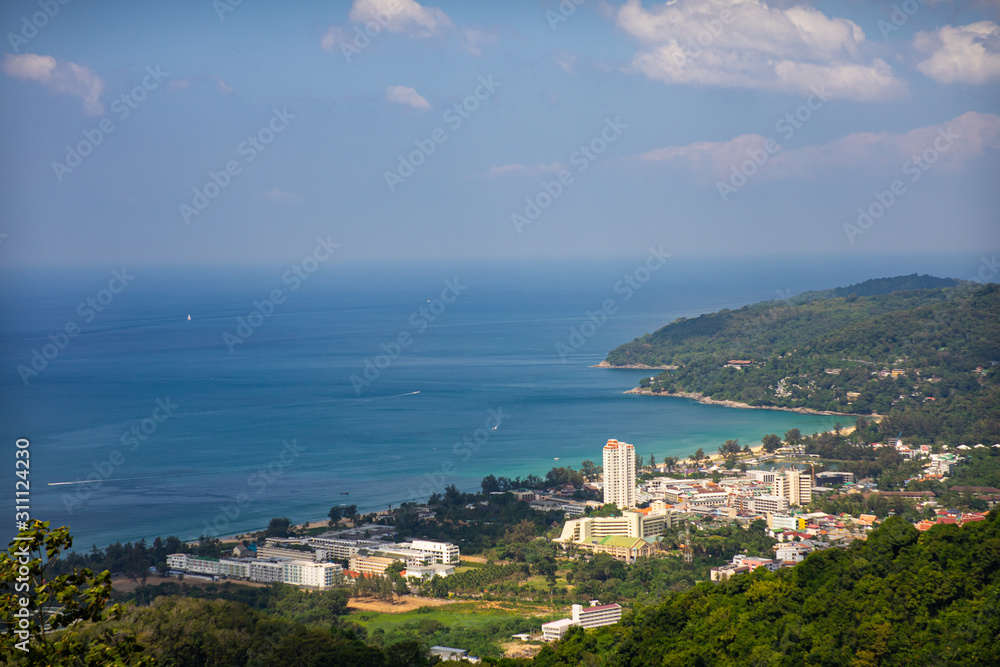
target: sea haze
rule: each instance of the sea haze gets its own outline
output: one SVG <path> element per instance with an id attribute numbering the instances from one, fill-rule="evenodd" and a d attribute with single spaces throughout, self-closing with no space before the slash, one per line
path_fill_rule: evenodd
<path id="1" fill-rule="evenodd" d="M 71 527 L 78 548 L 170 534 L 189 539 L 204 533 L 260 529 L 272 516 L 289 516 L 296 522 L 324 517 L 331 504 L 356 503 L 363 512 L 421 499 L 449 484 L 476 490 L 483 475 L 543 475 L 553 465 L 577 465 L 586 457 L 599 462 L 600 449 L 609 437 L 631 441 L 644 456 L 687 455 L 700 446 L 711 452 L 728 437 L 747 444 L 794 427 L 806 432 L 830 429 L 838 418 L 701 405 L 690 401 L 623 394 L 650 371 L 593 369 L 611 348 L 675 319 L 793 293 L 915 271 L 962 277 L 975 273 L 976 258 L 921 259 L 709 261 L 671 259 L 635 291 L 618 282 L 646 261 L 641 254 L 616 263 L 422 266 L 352 266 L 330 259 L 296 290 L 281 278 L 288 267 L 209 269 L 125 269 L 136 277 L 94 317 L 78 305 L 108 285 L 113 267 L 72 271 L 6 274 L 2 299 L 2 437 L 7 444 L 22 436 L 31 440 L 31 516 Z M 18 370 L 71 321 L 81 329 L 26 386 Z M 237 317 L 246 317 L 277 288 L 286 297 L 231 353 L 222 335 L 240 336 Z M 457 282 L 458 297 L 431 323 L 422 314 L 448 285 Z M 352 374 L 364 379 L 367 359 L 383 366 L 402 332 L 412 342 L 383 369 L 369 368 L 370 385 L 351 384 Z M 586 323 L 610 299 L 615 312 L 591 329 Z M 571 328 L 593 334 L 587 337 L 571 340 Z M 557 343 L 574 351 L 561 359 Z M 127 435 L 135 427 L 146 440 Z"/>

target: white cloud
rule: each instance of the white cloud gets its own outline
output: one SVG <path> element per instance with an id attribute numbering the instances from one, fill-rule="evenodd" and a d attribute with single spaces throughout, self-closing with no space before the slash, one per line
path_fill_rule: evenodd
<path id="1" fill-rule="evenodd" d="M 1000 77 L 1000 26 L 991 21 L 981 21 L 965 26 L 944 26 L 934 33 L 920 32 L 915 36 L 914 44 L 918 50 L 931 55 L 917 65 L 918 69 L 925 75 L 937 82 L 945 84 L 958 83 L 981 84 Z"/>
<path id="2" fill-rule="evenodd" d="M 408 105 L 420 110 L 425 110 L 431 108 L 430 103 L 423 97 L 416 92 L 413 87 L 398 86 L 389 86 L 386 91 L 387 100 L 394 103 Z"/>
<path id="3" fill-rule="evenodd" d="M 489 171 L 489 175 L 494 176 L 518 176 L 533 177 L 553 173 L 557 173 L 566 169 L 566 165 L 560 162 L 554 162 L 550 164 L 540 164 L 532 166 L 526 166 L 515 163 L 491 167 Z"/>
<path id="4" fill-rule="evenodd" d="M 446 14 L 438 8 L 422 6 L 414 0 L 355 0 L 349 14 L 350 21 L 357 23 L 365 23 L 373 20 L 384 25 L 389 31 L 403 33 L 413 37 L 423 38 L 432 36 L 446 29 L 454 27 L 452 22 Z"/>
<path id="5" fill-rule="evenodd" d="M 299 196 L 298 194 L 282 191 L 276 188 L 273 188 L 261 194 L 261 197 L 269 201 L 284 202 L 288 202 L 298 200 Z"/>
<path id="6" fill-rule="evenodd" d="M 902 164 L 938 144 L 939 150 L 947 140 L 948 149 L 939 152 L 937 163 L 948 168 L 958 168 L 966 161 L 982 154 L 988 149 L 1000 149 L 1000 116 L 975 112 L 968 112 L 949 121 L 912 130 L 904 134 L 862 132 L 849 134 L 829 143 L 774 153 L 756 178 L 769 179 L 788 177 L 809 178 L 826 169 L 882 169 L 888 167 L 899 169 Z M 729 177 L 732 167 L 749 159 L 748 151 L 760 151 L 769 139 L 761 135 L 739 135 L 729 141 L 701 142 L 652 150 L 634 157 L 643 161 L 676 163 L 695 172 L 715 179 Z"/>
<path id="7" fill-rule="evenodd" d="M 21 79 L 35 81 L 41 84 L 54 93 L 65 93 L 79 97 L 83 100 L 84 110 L 88 115 L 102 115 L 105 110 L 100 98 L 104 90 L 104 83 L 90 68 L 67 61 L 59 61 L 52 56 L 33 54 L 24 54 L 18 55 L 4 54 L 3 69 L 7 74 Z"/>
<path id="8" fill-rule="evenodd" d="M 879 100 L 899 95 L 906 91 L 906 85 L 895 77 L 889 65 L 876 57 L 867 62 L 862 54 L 867 45 L 863 29 L 848 19 L 829 17 L 812 7 L 797 5 L 785 9 L 768 6 L 761 0 L 674 0 L 646 10 L 639 0 L 629 0 L 617 11 L 616 20 L 619 27 L 642 43 L 645 47 L 632 58 L 632 66 L 650 78 L 672 84 L 761 89 L 807 94 L 812 86 L 825 85 L 835 97 L 857 100 Z"/>

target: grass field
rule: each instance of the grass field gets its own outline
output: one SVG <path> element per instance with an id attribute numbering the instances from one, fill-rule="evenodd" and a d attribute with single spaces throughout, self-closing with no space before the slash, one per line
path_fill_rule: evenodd
<path id="1" fill-rule="evenodd" d="M 375 634 L 382 635 L 386 644 L 409 640 L 418 640 L 426 643 L 461 647 L 470 650 L 471 655 L 498 656 L 504 652 L 504 645 L 509 644 L 512 634 L 526 632 L 538 633 L 543 622 L 568 615 L 565 609 L 554 610 L 545 605 L 530 603 L 486 601 L 463 601 L 436 607 L 424 607 L 402 613 L 382 613 L 375 611 L 352 612 L 348 619 L 364 626 L 370 637 Z"/>

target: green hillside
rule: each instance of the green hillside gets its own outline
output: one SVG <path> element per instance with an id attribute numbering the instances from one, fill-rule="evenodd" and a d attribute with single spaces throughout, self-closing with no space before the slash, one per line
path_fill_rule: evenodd
<path id="1" fill-rule="evenodd" d="M 898 284 L 923 283 L 942 280 L 911 276 L 802 295 L 793 304 L 768 302 L 674 322 L 613 351 L 607 359 L 610 364 L 675 365 L 679 368 L 642 381 L 641 387 L 657 394 L 695 393 L 717 400 L 731 400 L 755 406 L 798 408 L 846 413 L 892 415 L 891 423 L 917 441 L 952 440 L 1000 443 L 1000 428 L 997 362 L 1000 358 L 1000 289 L 997 285 L 937 287 L 858 296 L 858 291 L 884 291 Z"/>
<path id="2" fill-rule="evenodd" d="M 687 666 L 692 665 L 993 665 L 1000 652 L 1000 512 L 994 510 L 985 521 L 963 525 L 941 525 L 923 534 L 899 517 L 890 518 L 864 541 L 855 542 L 849 549 L 834 548 L 812 554 L 798 566 L 771 574 L 762 569 L 719 584 L 702 583 L 687 591 L 666 597 L 661 603 L 639 608 L 619 624 L 587 632 L 572 630 L 557 646 L 544 648 L 533 664 L 548 667 L 588 664 L 614 666 L 637 665 Z"/>

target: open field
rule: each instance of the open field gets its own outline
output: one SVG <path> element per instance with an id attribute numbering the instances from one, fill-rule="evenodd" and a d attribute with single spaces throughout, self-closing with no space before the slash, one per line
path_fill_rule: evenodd
<path id="1" fill-rule="evenodd" d="M 417 597 L 413 596 L 404 596 L 400 599 L 390 602 L 374 598 L 351 598 L 348 604 L 348 609 L 361 612 L 376 612 L 386 614 L 403 614 L 421 607 L 437 607 L 451 604 L 455 601 L 442 599 Z"/>

